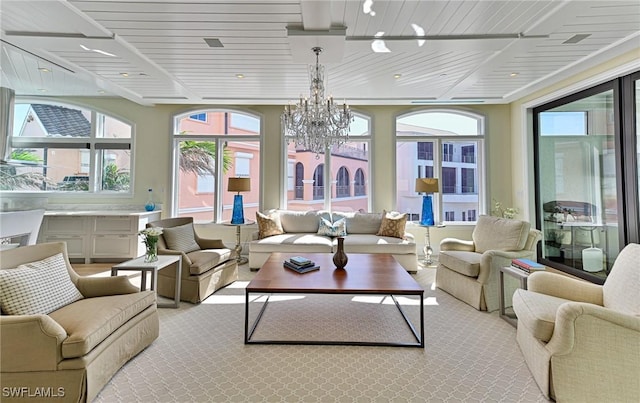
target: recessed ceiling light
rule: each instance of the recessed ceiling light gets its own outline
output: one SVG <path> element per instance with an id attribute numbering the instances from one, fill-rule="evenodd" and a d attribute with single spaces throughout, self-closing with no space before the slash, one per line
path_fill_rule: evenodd
<path id="1" fill-rule="evenodd" d="M 47 89 L 41 89 L 43 88 L 37 90 L 40 92 L 44 92 L 42 93 L 47 92 Z"/>
<path id="2" fill-rule="evenodd" d="M 245 78 L 244 74 L 239 73 L 239 74 L 234 75 L 236 76 L 236 78 L 241 79 Z"/>
<path id="3" fill-rule="evenodd" d="M 98 90 L 98 93 L 103 94 L 105 94 L 106 91 L 104 90 Z"/>
<path id="4" fill-rule="evenodd" d="M 402 75 L 400 74 L 395 74 L 393 75 L 394 79 L 398 79 L 402 77 Z"/>
<path id="5" fill-rule="evenodd" d="M 123 77 L 128 77 L 129 75 L 128 73 L 124 72 L 123 72 L 119 74 Z"/>
<path id="6" fill-rule="evenodd" d="M 44 73 L 51 72 L 51 70 L 45 67 L 40 67 L 37 69 L 41 72 L 46 72 Z"/>
<path id="7" fill-rule="evenodd" d="M 520 74 L 516 72 L 512 72 L 511 74 L 510 72 L 510 77 L 515 77 L 519 75 Z"/>

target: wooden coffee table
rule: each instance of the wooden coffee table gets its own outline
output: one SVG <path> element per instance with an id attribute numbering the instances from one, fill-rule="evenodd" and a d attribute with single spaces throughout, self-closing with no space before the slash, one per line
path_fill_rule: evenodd
<path id="1" fill-rule="evenodd" d="M 390 254 L 348 254 L 349 260 L 345 271 L 336 270 L 332 260 L 333 254 L 289 253 L 273 253 L 245 289 L 245 344 L 300 344 L 323 345 L 350 345 L 424 347 L 424 306 L 423 302 L 424 290 L 411 276 Z M 268 304 L 269 298 L 273 294 L 350 294 L 390 295 L 416 340 L 416 343 L 352 341 L 298 341 L 276 340 L 254 340 L 252 337 Z M 396 295 L 412 295 L 420 297 L 420 328 L 419 335 L 396 299 Z M 283 267 L 283 262 L 291 256 L 302 255 L 320 264 L 320 270 L 299 274 Z M 250 300 L 249 295 L 253 293 L 267 294 L 266 300 L 251 327 L 249 325 Z"/>

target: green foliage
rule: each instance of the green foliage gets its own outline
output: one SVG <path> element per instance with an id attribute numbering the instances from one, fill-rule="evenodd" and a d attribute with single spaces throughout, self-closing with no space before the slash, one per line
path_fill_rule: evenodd
<path id="1" fill-rule="evenodd" d="M 103 190 L 108 190 L 119 191 L 128 190 L 130 187 L 130 173 L 126 170 L 122 170 L 118 168 L 116 164 L 110 163 L 105 166 L 103 171 L 102 182 Z"/>

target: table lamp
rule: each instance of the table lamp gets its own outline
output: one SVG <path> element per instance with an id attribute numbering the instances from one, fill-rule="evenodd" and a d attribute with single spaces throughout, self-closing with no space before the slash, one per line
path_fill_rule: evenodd
<path id="1" fill-rule="evenodd" d="M 239 192 L 245 192 L 251 190 L 250 182 L 250 178 L 230 177 L 228 180 L 228 185 L 227 190 L 230 192 L 238 192 L 234 197 L 233 210 L 231 222 L 233 224 L 244 224 L 243 201 L 242 196 Z"/>
<path id="2" fill-rule="evenodd" d="M 436 193 L 439 191 L 437 178 L 416 178 L 415 191 L 419 193 L 425 193 L 423 197 L 422 214 L 421 218 L 420 225 L 435 225 L 434 219 L 431 193 Z"/>

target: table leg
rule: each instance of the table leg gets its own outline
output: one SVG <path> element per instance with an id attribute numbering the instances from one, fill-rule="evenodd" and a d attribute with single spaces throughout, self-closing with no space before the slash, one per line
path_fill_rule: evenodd
<path id="1" fill-rule="evenodd" d="M 237 262 L 240 266 L 240 264 L 244 264 L 248 262 L 247 258 L 241 256 L 242 249 L 241 240 L 241 226 L 237 224 L 236 229 L 236 244 L 235 249 L 237 257 Z"/>
<path id="2" fill-rule="evenodd" d="M 146 290 L 146 272 L 145 270 L 141 270 L 141 279 L 140 290 L 142 291 Z"/>
<path id="3" fill-rule="evenodd" d="M 425 264 L 429 265 L 433 263 L 432 257 L 433 251 L 433 250 L 430 244 L 430 230 L 428 226 L 424 228 L 426 228 L 425 237 L 424 256 L 424 260 Z"/>

